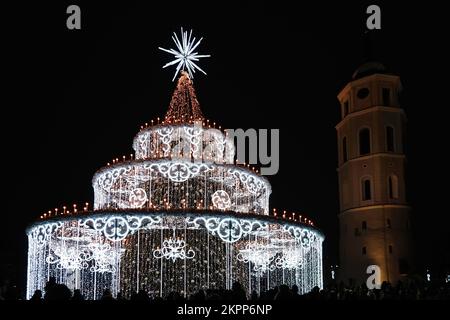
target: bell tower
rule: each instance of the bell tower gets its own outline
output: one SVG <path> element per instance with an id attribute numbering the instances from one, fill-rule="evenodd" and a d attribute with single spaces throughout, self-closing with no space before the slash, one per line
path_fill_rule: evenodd
<path id="1" fill-rule="evenodd" d="M 342 281 L 358 284 L 365 283 L 369 275 L 365 272 L 370 264 L 380 266 L 381 281 L 396 282 L 409 273 L 411 266 L 410 208 L 405 199 L 405 157 L 404 153 L 406 116 L 399 104 L 398 95 L 401 89 L 400 77 L 385 73 L 385 66 L 376 62 L 370 62 L 364 64 L 356 70 L 351 81 L 342 90 L 338 95 L 341 111 L 341 121 L 336 125 L 339 151 L 338 168 L 340 203 L 339 221 L 340 225 L 340 277 Z"/>

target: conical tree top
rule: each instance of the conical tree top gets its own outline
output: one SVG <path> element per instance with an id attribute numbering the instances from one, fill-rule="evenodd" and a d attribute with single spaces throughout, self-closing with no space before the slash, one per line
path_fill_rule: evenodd
<path id="1" fill-rule="evenodd" d="M 202 112 L 199 105 L 191 79 L 189 77 L 188 73 L 182 71 L 175 90 L 172 97 L 167 114 L 166 112 L 164 123 L 167 124 L 190 123 L 197 121 L 203 121 L 204 119 Z"/>

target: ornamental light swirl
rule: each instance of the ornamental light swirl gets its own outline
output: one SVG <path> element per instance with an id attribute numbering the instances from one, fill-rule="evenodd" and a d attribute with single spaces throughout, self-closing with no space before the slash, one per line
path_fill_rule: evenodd
<path id="1" fill-rule="evenodd" d="M 178 259 L 192 259 L 195 255 L 195 251 L 191 249 L 186 249 L 187 246 L 185 240 L 181 239 L 175 237 L 175 229 L 173 233 L 174 233 L 173 237 L 171 237 L 163 241 L 162 248 L 158 248 L 153 251 L 153 256 L 157 259 L 165 258 L 170 259 L 174 262 Z"/>
<path id="2" fill-rule="evenodd" d="M 176 290 L 187 297 L 201 288 L 231 288 L 234 281 L 239 281 L 249 295 L 253 290 L 259 292 L 284 284 L 298 286 L 301 294 L 307 292 L 316 286 L 322 288 L 322 250 L 323 234 L 304 218 L 269 212 L 270 182 L 250 168 L 234 163 L 235 147 L 233 142 L 211 122 L 203 116 L 191 78 L 195 71 L 202 71 L 195 60 L 205 56 L 195 52 L 200 43 L 189 33 L 182 31 L 181 39 L 175 35 L 174 39 L 177 49 L 162 49 L 174 55 L 174 60 L 167 65 L 176 65 L 176 74 L 180 75 L 165 117 L 142 127 L 133 140 L 135 154 L 121 160 L 117 158 L 94 174 L 92 184 L 94 191 L 93 209 L 87 202 L 83 207 L 56 209 L 45 213 L 27 229 L 28 243 L 27 298 L 31 297 L 35 290 L 43 290 L 47 282 L 53 278 L 73 290 L 78 288 L 87 299 L 100 299 L 103 289 L 109 288 L 114 296 L 120 291 L 125 298 L 144 288 L 162 297 Z"/>

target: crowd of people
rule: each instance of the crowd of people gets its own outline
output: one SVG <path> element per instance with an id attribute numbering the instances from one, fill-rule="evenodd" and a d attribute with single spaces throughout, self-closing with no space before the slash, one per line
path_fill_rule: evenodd
<path id="1" fill-rule="evenodd" d="M 230 290 L 222 289 L 201 289 L 187 297 L 177 292 L 173 292 L 163 298 L 158 295 L 152 295 L 142 290 L 126 298 L 119 292 L 114 297 L 110 289 L 105 289 L 101 297 L 102 301 L 175 301 L 179 302 L 192 301 L 256 301 L 316 300 L 320 301 L 341 300 L 450 300 L 450 283 L 433 284 L 428 282 L 409 281 L 404 283 L 399 281 L 394 287 L 386 282 L 382 284 L 381 288 L 369 290 L 366 285 L 348 287 L 342 283 L 331 282 L 322 290 L 317 287 L 305 294 L 300 294 L 297 286 L 288 287 L 287 285 L 281 285 L 272 289 L 258 293 L 254 290 L 249 296 L 239 283 L 235 282 Z M 35 302 L 48 301 L 81 301 L 86 300 L 78 289 L 72 292 L 66 285 L 57 283 L 54 279 L 50 279 L 43 291 L 37 289 L 30 300 Z M 20 300 L 20 296 L 14 287 L 9 291 L 4 289 L 0 291 L 0 300 Z"/>

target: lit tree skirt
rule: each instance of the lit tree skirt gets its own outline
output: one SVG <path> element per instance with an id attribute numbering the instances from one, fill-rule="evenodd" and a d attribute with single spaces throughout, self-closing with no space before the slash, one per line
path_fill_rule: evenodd
<path id="1" fill-rule="evenodd" d="M 142 289 L 156 296 L 166 296 L 173 291 L 188 295 L 200 289 L 231 288 L 233 282 L 240 282 L 249 295 L 254 290 L 258 292 L 281 284 L 298 285 L 300 293 L 309 292 L 314 286 L 322 287 L 322 233 L 311 226 L 274 217 L 249 215 L 226 212 L 205 211 L 199 212 L 172 211 L 168 212 L 136 211 L 110 212 L 98 211 L 71 216 L 55 218 L 33 224 L 27 231 L 29 241 L 27 287 L 28 299 L 36 289 L 43 290 L 47 281 L 53 276 L 57 282 L 66 284 L 70 289 L 79 289 L 87 299 L 99 299 L 104 289 L 108 288 L 115 294 L 121 292 L 123 296 L 130 297 L 132 293 Z"/>

